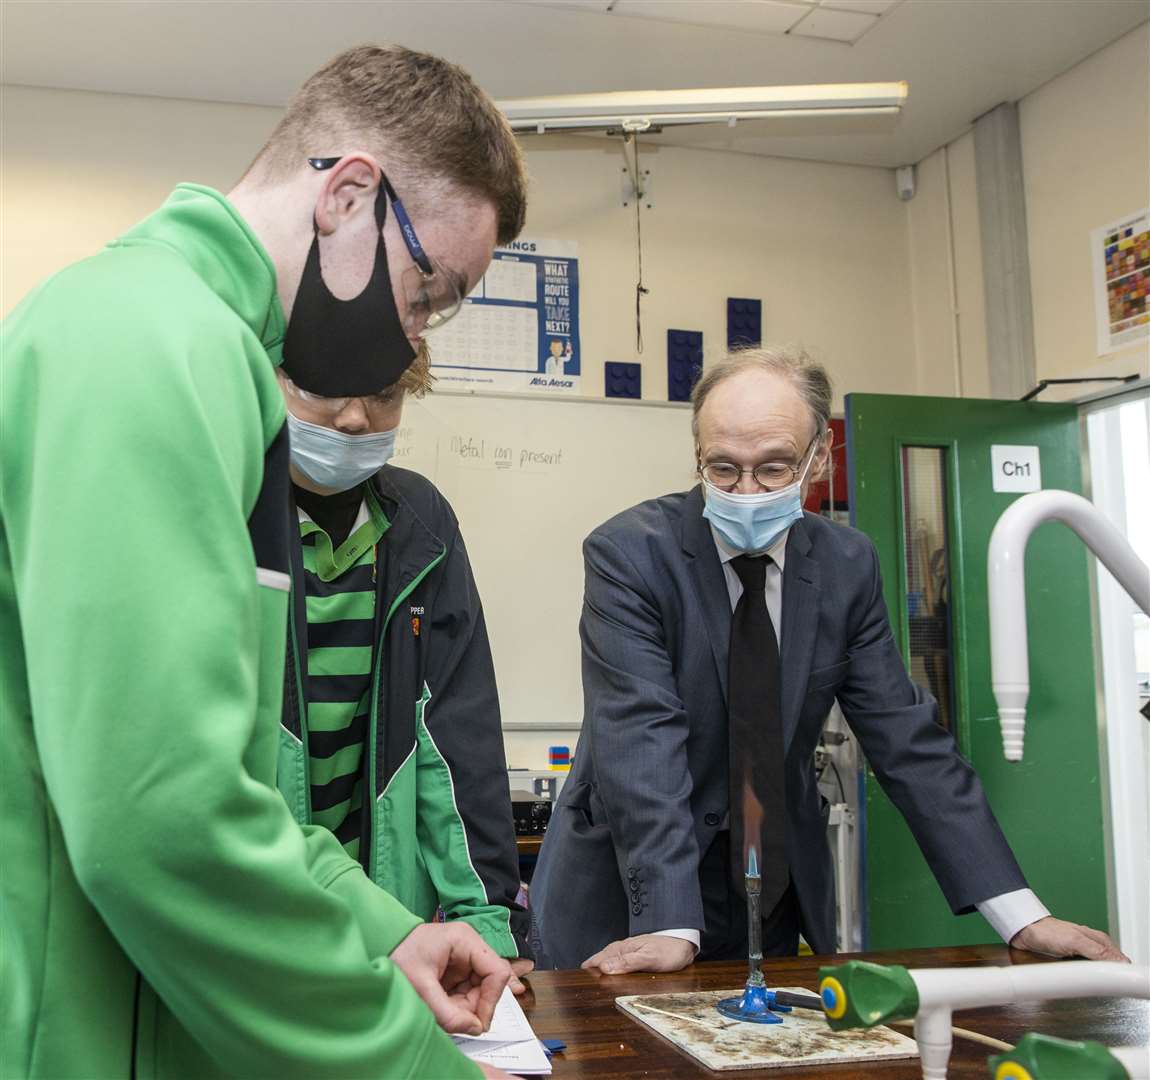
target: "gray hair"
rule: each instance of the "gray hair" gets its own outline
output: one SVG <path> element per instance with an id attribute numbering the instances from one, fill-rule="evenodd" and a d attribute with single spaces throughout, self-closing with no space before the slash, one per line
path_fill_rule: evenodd
<path id="1" fill-rule="evenodd" d="M 826 431 L 829 422 L 833 395 L 830 377 L 825 367 L 816 361 L 801 347 L 788 345 L 741 348 L 729 352 L 719 361 L 705 370 L 692 391 L 692 431 L 696 441 L 698 437 L 698 417 L 705 399 L 714 388 L 728 378 L 748 370 L 764 371 L 788 379 L 806 403 L 816 424 L 816 433 Z"/>

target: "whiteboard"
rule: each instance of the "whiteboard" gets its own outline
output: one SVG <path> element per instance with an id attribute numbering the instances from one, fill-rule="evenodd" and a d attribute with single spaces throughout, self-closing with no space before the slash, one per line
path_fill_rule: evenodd
<path id="1" fill-rule="evenodd" d="M 690 487 L 695 481 L 689 405 L 439 393 L 406 403 L 393 463 L 428 476 L 449 500 L 458 516 L 484 607 L 498 681 L 504 726 L 511 729 L 580 723 L 582 711 L 578 626 L 583 594 L 582 541 L 592 530 L 615 514 L 643 500 Z"/>

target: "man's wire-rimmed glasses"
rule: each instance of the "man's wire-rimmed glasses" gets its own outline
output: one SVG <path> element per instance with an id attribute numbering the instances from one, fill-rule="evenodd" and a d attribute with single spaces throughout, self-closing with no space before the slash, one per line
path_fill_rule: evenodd
<path id="1" fill-rule="evenodd" d="M 735 489 L 744 475 L 751 475 L 762 488 L 768 491 L 775 491 L 789 486 L 799 480 L 820 438 L 821 431 L 811 441 L 797 464 L 781 462 L 764 462 L 748 470 L 729 462 L 714 462 L 699 466 L 699 475 L 708 483 L 719 490 L 730 492 Z"/>

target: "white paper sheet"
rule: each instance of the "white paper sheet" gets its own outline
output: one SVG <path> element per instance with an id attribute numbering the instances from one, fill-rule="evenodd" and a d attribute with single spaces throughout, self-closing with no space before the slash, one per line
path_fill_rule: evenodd
<path id="1" fill-rule="evenodd" d="M 551 1075 L 551 1064 L 520 1006 L 509 988 L 505 989 L 496 1007 L 490 1030 L 479 1036 L 453 1035 L 453 1040 L 463 1053 L 474 1061 L 493 1066 L 518 1075 Z"/>

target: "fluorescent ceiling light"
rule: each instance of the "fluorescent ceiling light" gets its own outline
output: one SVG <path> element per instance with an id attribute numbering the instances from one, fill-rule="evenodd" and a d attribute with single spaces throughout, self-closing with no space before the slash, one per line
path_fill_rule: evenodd
<path id="1" fill-rule="evenodd" d="M 513 129 L 520 132 L 572 129 L 619 129 L 631 131 L 681 124 L 719 123 L 778 117 L 793 117 L 897 114 L 907 97 L 906 82 L 767 87 L 744 87 L 695 90 L 619 92 L 510 99 L 497 103 L 508 118 Z"/>

